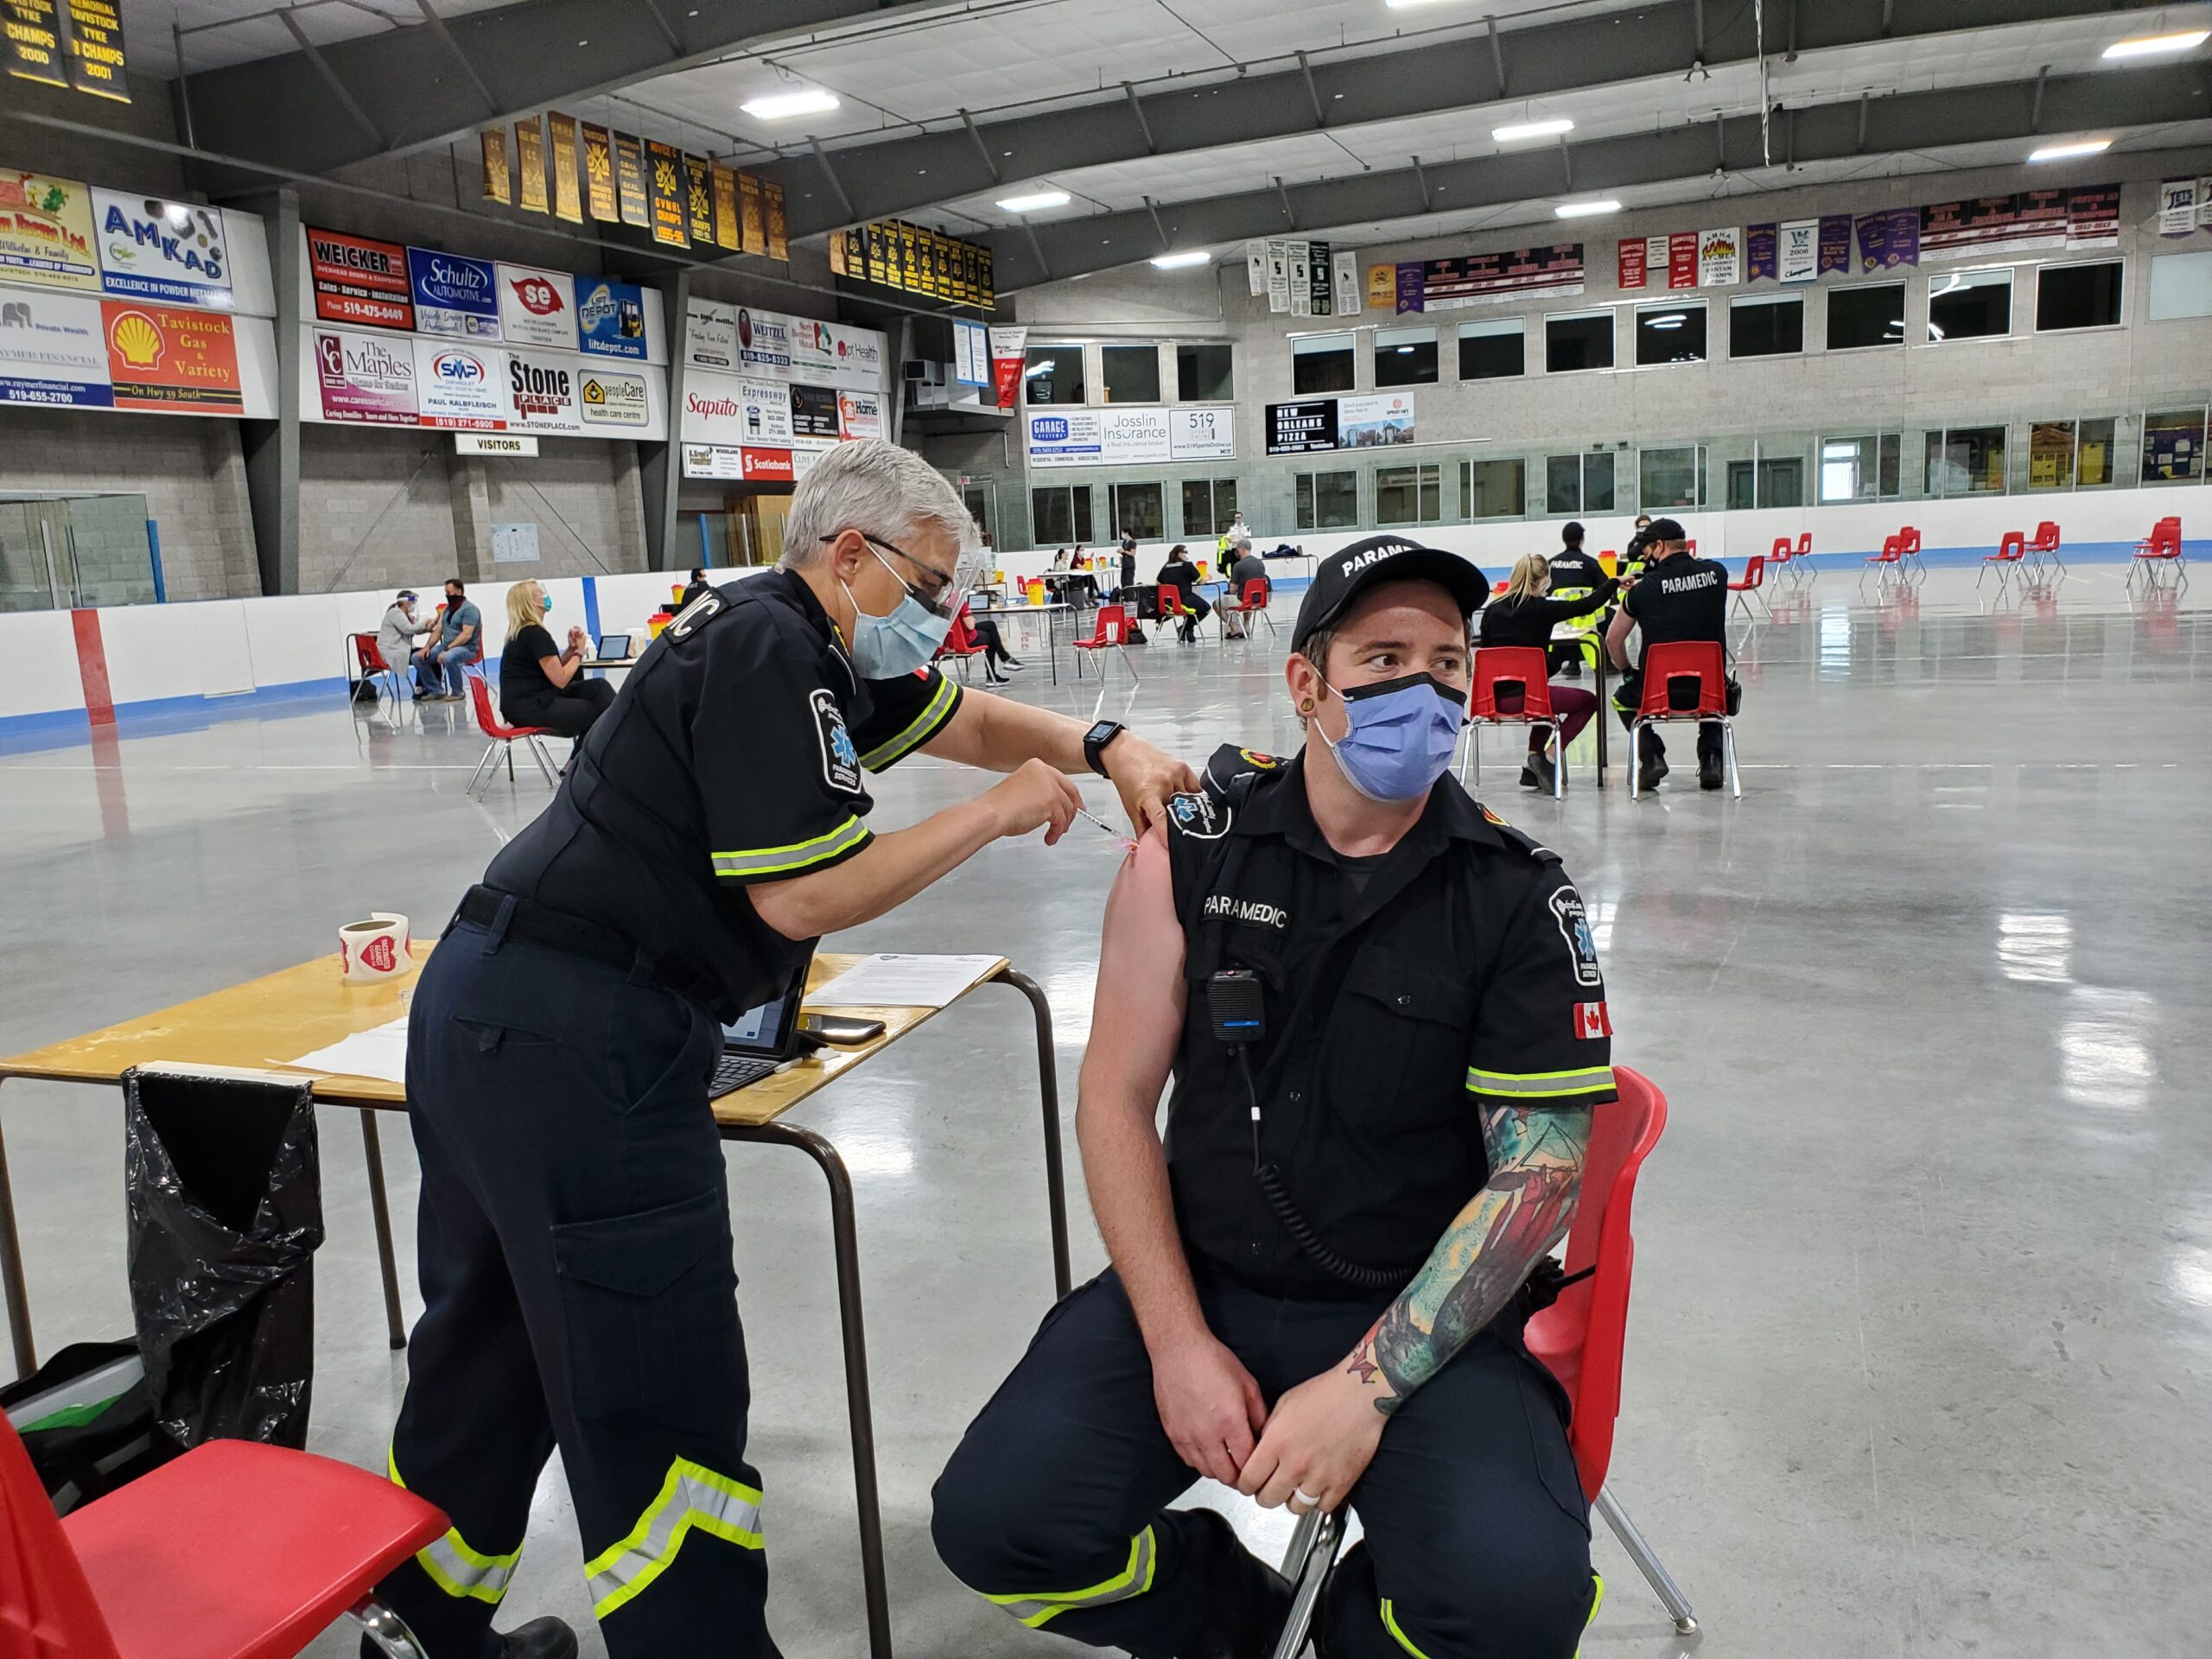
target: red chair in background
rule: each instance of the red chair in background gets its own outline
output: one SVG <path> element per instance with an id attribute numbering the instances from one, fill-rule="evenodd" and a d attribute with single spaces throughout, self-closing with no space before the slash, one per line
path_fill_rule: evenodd
<path id="1" fill-rule="evenodd" d="M 558 775 L 542 740 L 551 734 L 549 728 L 512 727 L 503 723 L 493 707 L 486 678 L 480 664 L 464 669 L 477 723 L 491 741 L 464 793 L 471 796 L 496 757 L 504 751 L 511 782 L 515 776 L 512 755 L 512 747 L 518 741 L 525 742 L 550 787 L 558 788 Z"/>
<path id="2" fill-rule="evenodd" d="M 347 679 L 349 691 L 361 679 L 377 680 L 380 676 L 387 683 L 385 688 L 396 703 L 403 699 L 402 680 L 405 672 L 405 664 L 396 667 L 383 658 L 376 632 L 357 632 L 347 635 L 351 653 Z"/>
<path id="3" fill-rule="evenodd" d="M 987 648 L 977 635 L 970 622 L 967 607 L 963 602 L 937 654 L 938 659 L 952 658 L 960 663 L 963 681 L 969 677 L 967 659 L 985 652 Z"/>
<path id="4" fill-rule="evenodd" d="M 1579 1200 L 1566 1245 L 1567 1276 L 1589 1275 L 1565 1287 L 1556 1302 L 1529 1320 L 1524 1338 L 1530 1353 L 1556 1376 L 1572 1403 L 1568 1440 L 1586 1495 L 1637 1566 L 1683 1637 L 1699 1632 L 1694 1609 L 1637 1528 L 1605 1489 L 1619 1407 L 1627 1311 L 1634 1266 L 1632 1205 L 1639 1170 L 1663 1132 L 1669 1114 L 1665 1096 L 1650 1080 L 1631 1068 L 1614 1066 L 1618 1101 L 1595 1108 Z M 1342 1535 L 1338 1515 L 1316 1512 L 1301 1516 L 1282 1569 L 1300 1590 L 1274 1659 L 1294 1659 L 1305 1645 L 1316 1592 L 1335 1556 Z"/>
<path id="5" fill-rule="evenodd" d="M 1195 639 L 1196 628 L 1193 611 L 1183 601 L 1180 588 L 1173 584 L 1163 582 L 1157 587 L 1158 602 L 1161 621 L 1165 623 L 1173 620 L 1179 632 L 1185 621 L 1192 624 L 1192 639 Z"/>
<path id="6" fill-rule="evenodd" d="M 2013 567 L 2025 561 L 2028 544 L 2024 532 L 2014 531 L 2003 533 L 1998 551 L 1984 556 L 1977 577 L 1977 589 L 1993 567 L 1999 575 L 2001 596 L 2005 592 Z"/>
<path id="7" fill-rule="evenodd" d="M 1242 638 L 1250 639 L 1254 617 L 1267 621 L 1272 637 L 1277 631 L 1268 610 L 1271 585 L 1266 578 L 1252 578 L 1243 584 L 1240 602 L 1232 602 L 1225 596 L 1216 608 L 1225 615 L 1239 617 L 1243 622 Z M 1225 642 L 1230 637 L 1225 623 L 1219 632 L 1219 638 Z"/>
<path id="8" fill-rule="evenodd" d="M 1548 653 L 1539 646 L 1488 646 L 1477 648 L 1473 655 L 1469 721 L 1469 749 L 1473 760 L 1476 784 L 1480 785 L 1479 734 L 1484 725 L 1550 726 L 1554 734 L 1554 798 L 1562 800 L 1566 791 L 1566 742 L 1561 721 L 1551 705 Z"/>
<path id="9" fill-rule="evenodd" d="M 402 1487 L 365 1471 L 310 1453 L 251 1442 L 213 1440 L 59 1519 L 14 1427 L 0 1420 L 0 1651 L 29 1659 L 291 1659 L 343 1613 L 353 1615 L 374 1644 L 394 1659 L 422 1659 L 423 1649 L 404 1624 L 369 1594 L 379 1579 L 447 1532 L 445 1515 Z"/>
<path id="10" fill-rule="evenodd" d="M 2178 593 L 2188 586 L 2179 516 L 2171 516 L 2158 520 L 2149 537 L 2137 543 L 2126 586 L 2133 592 L 2139 575 L 2145 582 L 2147 592 L 2160 586 L 2156 571 L 2160 565 L 2169 566 L 2175 571 L 2174 592 Z"/>
<path id="11" fill-rule="evenodd" d="M 1077 679 L 1082 679 L 1084 658 L 1080 653 L 1110 649 L 1116 650 L 1119 659 L 1134 682 L 1141 682 L 1128 656 L 1130 626 L 1126 607 L 1117 602 L 1100 605 L 1096 613 L 1094 632 L 1090 639 L 1073 640 Z M 1174 591 L 1164 586 L 1161 590 L 1163 596 Z"/>
<path id="12" fill-rule="evenodd" d="M 1716 721 L 1722 727 L 1724 756 L 1732 796 L 1739 799 L 1742 793 L 1731 717 L 1727 710 L 1727 680 L 1722 645 L 1710 641 L 1680 641 L 1651 644 L 1645 651 L 1642 670 L 1641 702 L 1630 727 L 1630 785 L 1632 799 L 1641 800 L 1639 734 L 1643 726 L 1662 723 Z"/>
<path id="13" fill-rule="evenodd" d="M 1893 569 L 1897 573 L 1895 579 L 1900 581 L 1908 580 L 1902 569 L 1906 555 L 1905 531 L 1885 538 L 1880 552 L 1863 561 L 1859 587 L 1861 593 L 1869 570 L 1877 570 L 1878 591 L 1891 579 L 1891 573 Z"/>
<path id="14" fill-rule="evenodd" d="M 1909 561 L 1916 578 L 1925 580 L 1925 568 L 1921 557 L 1922 544 L 1920 533 L 1916 527 L 1906 525 L 1900 531 L 1900 544 L 1903 559 Z"/>
<path id="15" fill-rule="evenodd" d="M 1755 623 L 1757 619 L 1752 614 L 1750 598 L 1756 595 L 1761 608 L 1771 621 L 1771 608 L 1762 592 L 1767 556 L 1750 556 L 1743 576 L 1726 584 L 1728 591 L 1735 595 L 1734 606 L 1743 611 L 1748 622 Z"/>
<path id="16" fill-rule="evenodd" d="M 2044 561 L 2047 559 L 2056 567 L 2062 577 L 2068 573 L 2060 555 L 2061 534 L 2060 527 L 2054 521 L 2040 521 L 2027 550 L 2032 563 L 2039 569 Z"/>

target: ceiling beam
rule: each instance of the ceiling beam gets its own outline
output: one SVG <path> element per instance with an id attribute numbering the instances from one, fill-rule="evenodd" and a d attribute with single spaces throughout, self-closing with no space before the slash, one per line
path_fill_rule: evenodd
<path id="1" fill-rule="evenodd" d="M 1550 148 L 1533 149 L 1183 201 L 1156 201 L 1149 212 L 1113 212 L 978 238 L 995 251 L 997 287 L 1001 295 L 1043 281 L 1038 259 L 1047 259 L 1053 280 L 1119 266 L 1151 256 L 1163 232 L 1176 248 L 1217 246 L 1281 233 L 1287 213 L 1303 235 L 1325 236 L 1329 229 L 1553 199 L 1558 195 L 1559 157 Z M 2191 61 L 2162 67 L 1945 88 L 1790 110 L 1796 163 L 2030 138 L 2049 132 L 2107 131 L 2212 118 L 2212 67 Z M 1712 176 L 1716 165 L 1714 124 L 1702 119 L 1654 131 L 1572 144 L 1577 194 Z M 1718 165 L 1730 173 L 1762 169 L 1760 117 L 1754 112 L 1719 122 Z M 1590 236 L 1588 228 L 1561 225 L 1553 240 Z M 2034 118 L 2038 84 L 2042 88 L 2040 124 Z"/>
<path id="2" fill-rule="evenodd" d="M 1638 10 L 1516 28 L 1325 61 L 1308 54 L 1283 69 L 1198 84 L 1160 83 L 1147 92 L 1124 84 L 1122 96 L 976 124 L 975 134 L 949 121 L 929 131 L 833 146 L 861 220 L 905 215 L 1010 183 L 1157 155 L 1183 154 L 1522 99 L 1565 97 L 1641 80 L 1683 75 L 1700 58 L 1709 67 L 1758 60 L 1755 8 L 1746 3 L 1700 22 L 1698 0 L 1653 0 Z M 1800 54 L 1979 29 L 2110 14 L 2112 0 L 1959 0 L 1909 9 L 1901 24 L 1886 18 L 1883 0 L 1821 0 L 1797 28 Z M 807 162 L 785 161 L 760 169 L 786 188 L 792 236 L 818 233 L 850 223 Z M 980 164 L 979 145 L 996 173 Z"/>
<path id="3" fill-rule="evenodd" d="M 437 141 L 483 124 L 626 87 L 762 41 L 786 40 L 842 23 L 923 16 L 948 8 L 953 0 L 690 0 L 680 5 L 637 0 L 518 0 L 518 3 L 408 26 L 347 41 L 193 73 L 192 93 L 199 142 L 211 150 L 315 174 Z M 332 97 L 359 116 L 352 122 L 330 119 Z"/>

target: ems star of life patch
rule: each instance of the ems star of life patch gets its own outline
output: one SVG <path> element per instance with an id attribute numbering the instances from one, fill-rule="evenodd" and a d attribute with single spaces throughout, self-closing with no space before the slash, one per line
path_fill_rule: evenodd
<path id="1" fill-rule="evenodd" d="M 834 790 L 856 794 L 861 791 L 861 772 L 857 750 L 849 732 L 844 715 L 833 693 L 825 688 L 817 688 L 810 694 L 810 704 L 816 727 L 825 782 Z"/>
<path id="2" fill-rule="evenodd" d="M 1595 988 L 1603 983 L 1593 938 L 1579 894 L 1572 885 L 1562 885 L 1551 894 L 1548 904 L 1567 944 L 1576 984 Z"/>

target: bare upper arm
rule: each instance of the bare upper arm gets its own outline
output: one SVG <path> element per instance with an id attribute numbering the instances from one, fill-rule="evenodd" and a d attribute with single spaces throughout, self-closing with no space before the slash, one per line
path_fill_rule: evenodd
<path id="1" fill-rule="evenodd" d="M 1169 1075 L 1182 1027 L 1185 998 L 1184 978 L 1185 940 L 1174 907 L 1166 831 L 1156 828 L 1142 838 L 1117 875 L 1106 905 L 1090 1039 L 1082 1071 L 1081 1103 L 1141 1102 L 1149 1113 Z"/>

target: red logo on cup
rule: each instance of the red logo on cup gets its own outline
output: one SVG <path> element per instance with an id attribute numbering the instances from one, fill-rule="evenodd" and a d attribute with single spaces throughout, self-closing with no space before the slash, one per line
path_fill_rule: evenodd
<path id="1" fill-rule="evenodd" d="M 387 973 L 392 970 L 395 962 L 396 942 L 388 936 L 380 936 L 372 940 L 361 948 L 360 957 L 365 965 L 378 973 Z"/>

